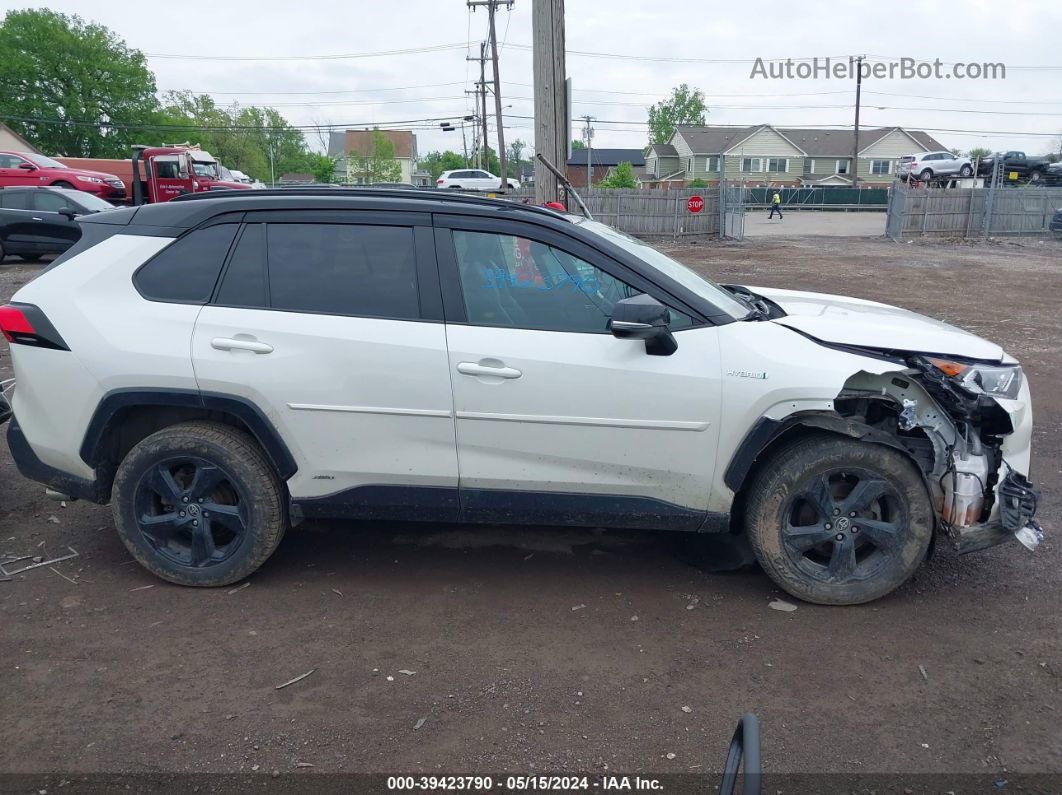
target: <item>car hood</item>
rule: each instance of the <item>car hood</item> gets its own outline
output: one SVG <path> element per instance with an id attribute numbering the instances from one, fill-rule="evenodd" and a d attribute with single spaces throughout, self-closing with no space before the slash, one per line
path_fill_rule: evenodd
<path id="1" fill-rule="evenodd" d="M 776 303 L 788 314 L 772 321 L 789 327 L 816 339 L 827 342 L 865 347 L 951 355 L 981 360 L 1002 361 L 1006 355 L 1000 346 L 949 324 L 905 309 L 877 302 L 836 295 L 768 288 L 746 287 L 751 291 Z"/>

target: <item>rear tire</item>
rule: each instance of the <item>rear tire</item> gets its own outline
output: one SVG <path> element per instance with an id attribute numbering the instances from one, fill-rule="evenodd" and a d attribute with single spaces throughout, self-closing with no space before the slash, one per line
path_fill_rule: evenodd
<path id="1" fill-rule="evenodd" d="M 761 469 L 750 486 L 745 527 L 758 562 L 777 585 L 795 597 L 818 604 L 847 605 L 868 602 L 886 595 L 908 580 L 925 558 L 933 535 L 934 517 L 925 483 L 915 464 L 900 452 L 888 447 L 838 436 L 820 435 L 801 438 L 778 452 Z"/>
<path id="2" fill-rule="evenodd" d="M 973 172 L 972 166 L 968 165 L 961 166 L 960 173 L 960 177 L 968 177 L 972 176 Z"/>
<path id="3" fill-rule="evenodd" d="M 257 569 L 274 551 L 287 528 L 286 503 L 282 483 L 253 439 L 239 430 L 213 422 L 190 422 L 172 426 L 152 434 L 133 447 L 116 470 L 111 508 L 119 535 L 133 557 L 156 576 L 173 583 L 192 586 L 224 586 L 243 579 Z"/>
<path id="4" fill-rule="evenodd" d="M 930 169 L 926 169 L 919 173 L 919 180 L 923 182 L 927 182 L 933 178 L 933 173 Z"/>

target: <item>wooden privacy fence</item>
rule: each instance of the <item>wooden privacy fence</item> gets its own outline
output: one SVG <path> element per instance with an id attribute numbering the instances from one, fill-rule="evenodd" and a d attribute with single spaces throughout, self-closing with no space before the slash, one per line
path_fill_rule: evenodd
<path id="1" fill-rule="evenodd" d="M 888 207 L 887 234 L 895 240 L 916 235 L 932 235 L 948 237 L 973 237 L 1005 235 L 1050 235 L 1049 224 L 1056 208 L 1062 207 L 1062 187 L 1040 188 L 969 188 L 957 189 L 909 188 L 897 186 L 891 190 Z"/>

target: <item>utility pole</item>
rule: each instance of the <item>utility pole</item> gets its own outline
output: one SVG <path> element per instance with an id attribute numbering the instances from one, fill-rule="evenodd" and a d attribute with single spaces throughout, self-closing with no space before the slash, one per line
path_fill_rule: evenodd
<path id="1" fill-rule="evenodd" d="M 581 116 L 585 123 L 583 132 L 586 143 L 587 159 L 587 189 L 592 188 L 592 150 L 592 142 L 594 131 L 590 123 L 595 119 L 590 115 Z"/>
<path id="2" fill-rule="evenodd" d="M 862 62 L 866 56 L 858 56 L 854 59 L 856 66 L 856 94 L 855 105 L 854 134 L 853 155 L 851 168 L 852 184 L 853 187 L 858 187 L 858 163 L 859 143 L 861 90 Z"/>
<path id="3" fill-rule="evenodd" d="M 478 61 L 480 66 L 480 76 L 479 81 L 475 83 L 476 88 L 475 92 L 476 98 L 476 114 L 481 121 L 482 127 L 481 134 L 475 126 L 476 136 L 479 140 L 479 145 L 474 141 L 473 150 L 477 160 L 477 167 L 485 170 L 489 169 L 489 159 L 487 151 L 488 133 L 487 129 L 485 68 L 486 56 L 486 42 L 481 42 L 479 57 L 466 57 L 466 61 Z M 482 3 L 468 2 L 469 7 Z"/>
<path id="4" fill-rule="evenodd" d="M 535 185 L 535 203 L 540 204 L 550 201 L 563 201 L 562 185 L 556 174 L 547 167 L 543 160 L 562 170 L 567 161 L 570 136 L 565 60 L 564 0 L 532 0 L 533 34 L 534 108 Z"/>
<path id="5" fill-rule="evenodd" d="M 472 8 L 483 5 L 487 5 L 489 21 L 489 38 L 493 68 L 493 73 L 495 108 L 498 143 L 498 151 L 500 178 L 499 192 L 505 194 L 508 190 L 508 182 L 506 170 L 506 159 L 500 83 L 500 77 L 495 19 L 497 7 L 503 4 L 511 9 L 514 0 L 468 0 L 467 5 Z M 483 114 L 484 138 L 486 141 L 486 89 L 484 84 L 483 91 Z M 481 66 L 481 82 L 485 82 L 483 76 L 483 71 Z M 481 48 L 481 57 L 485 54 Z"/>

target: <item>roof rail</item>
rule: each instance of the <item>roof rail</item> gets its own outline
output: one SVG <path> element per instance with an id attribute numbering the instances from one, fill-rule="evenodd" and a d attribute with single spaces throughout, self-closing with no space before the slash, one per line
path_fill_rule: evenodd
<path id="1" fill-rule="evenodd" d="M 320 197 L 379 197 L 459 203 L 498 207 L 501 201 L 508 208 L 516 208 L 545 213 L 555 218 L 557 213 L 551 209 L 507 199 L 503 194 L 495 198 L 476 196 L 433 188 L 415 188 L 339 187 L 322 185 L 318 186 L 296 186 L 280 189 L 248 190 L 230 189 L 205 191 L 180 195 L 169 201 L 182 202 L 215 199 L 246 199 L 250 198 L 307 196 Z"/>

